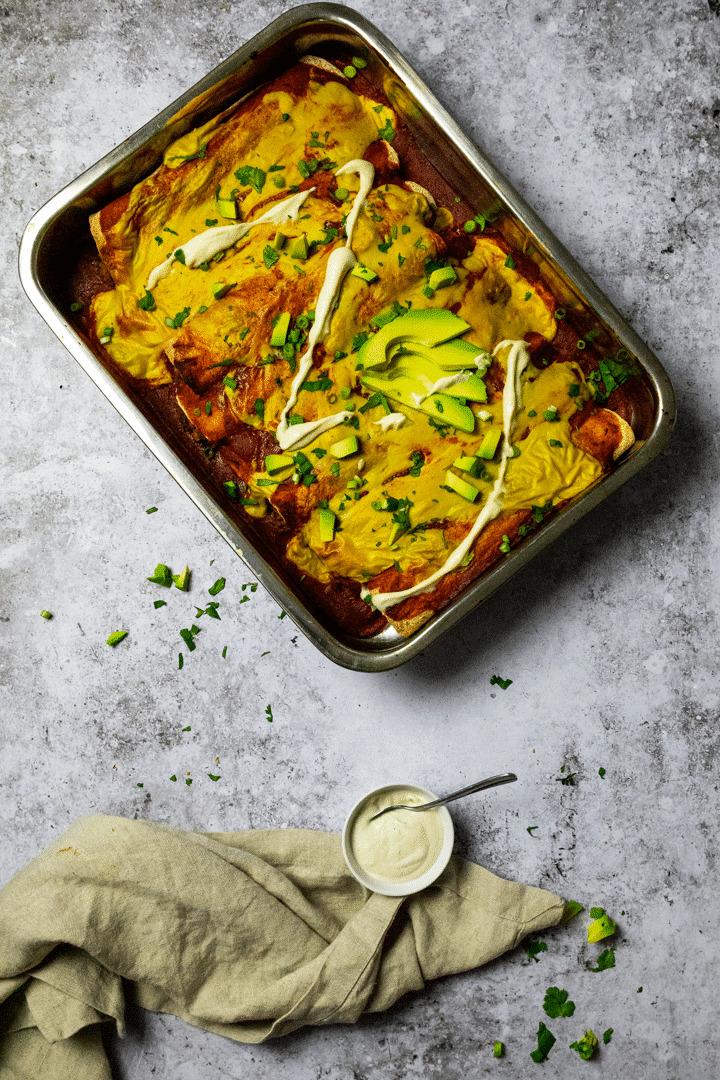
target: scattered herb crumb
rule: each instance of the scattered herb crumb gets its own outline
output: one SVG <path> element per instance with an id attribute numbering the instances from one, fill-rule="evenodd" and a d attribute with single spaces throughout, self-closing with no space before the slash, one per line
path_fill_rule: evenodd
<path id="1" fill-rule="evenodd" d="M 225 659 L 227 655 L 227 646 L 224 646 L 222 652 L 222 658 Z"/>
<path id="2" fill-rule="evenodd" d="M 566 925 L 579 914 L 584 910 L 584 906 L 575 901 L 567 901 L 566 903 L 561 921 L 562 925 Z"/>
<path id="3" fill-rule="evenodd" d="M 144 786 L 144 784 L 140 782 L 138 782 L 136 786 L 139 788 L 143 788 Z"/>
<path id="4" fill-rule="evenodd" d="M 537 963 L 539 962 L 538 953 L 547 951 L 547 944 L 543 941 L 534 941 L 527 943 L 523 946 L 529 958 L 533 960 Z"/>
<path id="5" fill-rule="evenodd" d="M 169 779 L 173 782 L 175 782 L 177 781 L 177 777 L 174 773 L 173 775 L 171 775 Z"/>
<path id="6" fill-rule="evenodd" d="M 595 972 L 600 972 L 615 967 L 615 958 L 614 949 L 611 947 L 604 950 L 598 957 L 598 963 L 596 967 L 590 967 L 589 970 Z"/>
<path id="7" fill-rule="evenodd" d="M 565 774 L 555 778 L 555 782 L 559 782 L 564 786 L 574 786 L 576 773 L 572 772 L 565 773 L 566 767 L 564 764 L 560 769 L 561 774 Z"/>
<path id="8" fill-rule="evenodd" d="M 154 608 L 157 609 L 163 606 L 167 606 L 167 602 L 163 600 L 158 600 L 154 601 Z"/>
<path id="9" fill-rule="evenodd" d="M 493 675 L 490 680 L 490 685 L 498 685 L 501 689 L 505 690 L 512 684 L 513 680 L 511 679 L 504 679 L 496 675 Z"/>
<path id="10" fill-rule="evenodd" d="M 526 828 L 526 830 L 531 837 L 533 836 L 534 831 L 538 829 L 540 827 L 536 826 L 531 826 Z"/>
<path id="11" fill-rule="evenodd" d="M 494 1041 L 493 1055 L 495 1058 L 499 1058 L 503 1056 L 504 1052 L 504 1044 L 500 1041 Z"/>
<path id="12" fill-rule="evenodd" d="M 598 776 L 599 774 L 600 778 L 604 778 L 606 774 L 606 769 L 602 767 L 600 767 L 598 771 Z"/>
<path id="13" fill-rule="evenodd" d="M 107 646 L 114 647 L 126 637 L 129 632 L 125 630 L 112 632 L 107 640 Z"/>
<path id="14" fill-rule="evenodd" d="M 265 656 L 270 654 L 270 651 L 266 651 L 262 653 L 261 652 L 261 657 Z"/>
<path id="15" fill-rule="evenodd" d="M 43 609 L 41 612 L 41 617 L 47 620 L 51 619 L 52 617 L 52 613 L 47 610 Z"/>
<path id="16" fill-rule="evenodd" d="M 209 594 L 214 596 L 221 592 L 225 587 L 226 581 L 227 580 L 223 577 L 216 580 L 214 584 L 208 589 Z"/>
<path id="17" fill-rule="evenodd" d="M 278 617 L 280 620 L 284 619 L 286 615 L 286 613 L 283 609 Z"/>
<path id="18" fill-rule="evenodd" d="M 612 1038 L 613 1030 L 612 1028 L 608 1028 L 603 1034 L 602 1039 L 603 1037 L 603 1043 L 606 1045 L 610 1043 Z"/>
<path id="19" fill-rule="evenodd" d="M 575 1010 L 575 1002 L 568 1000 L 569 995 L 567 990 L 562 990 L 557 987 L 549 987 L 546 992 L 543 1004 L 543 1009 L 550 1018 L 569 1017 L 573 1015 Z"/>
<path id="20" fill-rule="evenodd" d="M 168 588 L 172 586 L 172 575 L 169 567 L 164 564 L 157 564 L 153 575 L 147 578 L 148 581 L 155 583 Z"/>
<path id="21" fill-rule="evenodd" d="M 546 1027 L 543 1022 L 540 1022 L 537 1034 L 538 1047 L 529 1054 L 534 1062 L 541 1063 L 547 1059 L 549 1053 L 556 1041 L 555 1037 Z"/>
<path id="22" fill-rule="evenodd" d="M 273 716 L 272 709 L 270 704 L 268 704 L 265 711 L 267 722 L 273 722 Z"/>
<path id="23" fill-rule="evenodd" d="M 189 786 L 191 785 L 193 781 L 192 778 L 186 778 L 185 781 L 186 785 Z"/>
<path id="24" fill-rule="evenodd" d="M 146 514 L 151 514 L 157 512 L 158 508 L 156 506 L 152 506 L 146 510 Z"/>
<path id="25" fill-rule="evenodd" d="M 182 729 L 183 732 L 187 732 L 191 731 L 191 726 L 187 726 Z"/>
<path id="26" fill-rule="evenodd" d="M 638 994 L 643 992 L 643 988 L 642 986 L 638 988 L 637 992 Z M 613 955 L 613 964 L 609 964 L 606 966 L 614 966 L 614 953 Z M 612 952 L 612 950 L 608 950 L 606 951 Z"/>
<path id="27" fill-rule="evenodd" d="M 178 669 L 182 669 L 184 664 L 184 660 L 183 655 L 184 654 L 180 653 L 178 655 Z"/>
<path id="28" fill-rule="evenodd" d="M 220 775 L 216 775 L 210 774 L 209 773 L 207 774 L 210 779 L 215 782 L 219 780 L 221 778 Z"/>

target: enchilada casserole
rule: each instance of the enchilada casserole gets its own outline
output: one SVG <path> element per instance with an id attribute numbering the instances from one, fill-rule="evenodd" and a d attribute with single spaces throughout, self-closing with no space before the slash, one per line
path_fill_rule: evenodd
<path id="1" fill-rule="evenodd" d="M 504 237 L 502 207 L 475 208 L 448 187 L 437 167 L 425 160 L 371 74 L 369 59 L 307 57 L 219 116 L 172 143 L 155 172 L 90 218 L 99 260 L 88 258 L 77 278 L 74 309 L 92 343 L 185 445 L 192 446 L 218 496 L 326 621 L 346 633 L 369 636 L 391 624 L 408 636 L 562 506 L 595 483 L 643 434 L 653 407 L 651 393 L 634 361 L 563 310 L 533 264 Z"/>

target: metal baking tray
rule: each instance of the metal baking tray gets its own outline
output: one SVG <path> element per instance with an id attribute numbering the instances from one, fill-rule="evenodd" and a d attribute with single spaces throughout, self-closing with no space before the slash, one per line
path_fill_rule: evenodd
<path id="1" fill-rule="evenodd" d="M 126 421 L 312 643 L 334 662 L 355 670 L 375 672 L 391 669 L 417 655 L 490 595 L 550 543 L 648 463 L 668 442 L 675 419 L 675 395 L 662 365 L 605 296 L 487 158 L 465 135 L 390 41 L 364 17 L 346 7 L 324 2 L 295 7 L 279 17 L 156 117 L 53 197 L 29 222 L 20 245 L 20 276 L 26 293 L 46 322 Z M 406 640 L 391 628 L 370 639 L 342 635 L 322 623 L 322 614 L 310 610 L 290 579 L 285 579 L 215 499 L 208 483 L 160 431 L 158 422 L 134 400 L 119 374 L 109 371 L 68 320 L 62 268 L 69 265 L 80 238 L 88 236 L 88 216 L 129 189 L 158 165 L 168 144 L 269 80 L 301 56 L 335 43 L 369 56 L 379 67 L 386 95 L 427 158 L 442 165 L 442 176 L 482 212 L 499 198 L 504 206 L 503 233 L 513 246 L 534 260 L 559 301 L 579 312 L 637 359 L 646 372 L 657 405 L 649 438 L 636 444 L 621 464 L 567 506 Z"/>

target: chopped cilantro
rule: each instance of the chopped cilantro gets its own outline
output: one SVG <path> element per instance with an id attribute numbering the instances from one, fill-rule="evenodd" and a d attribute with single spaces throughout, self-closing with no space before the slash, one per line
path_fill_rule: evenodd
<path id="1" fill-rule="evenodd" d="M 580 384 L 576 383 L 572 383 L 568 388 L 568 395 L 572 398 L 577 397 L 580 392 Z"/>
<path id="2" fill-rule="evenodd" d="M 515 269 L 515 263 L 511 256 L 509 253 L 504 263 L 505 267 L 512 269 Z"/>
<path id="3" fill-rule="evenodd" d="M 177 778 L 175 774 L 172 774 L 169 779 L 173 782 L 177 782 Z M 182 654 L 180 654 L 180 658 L 182 661 Z M 182 663 L 180 663 L 179 667 L 182 667 Z"/>
<path id="4" fill-rule="evenodd" d="M 543 1004 L 543 1009 L 550 1018 L 568 1017 L 573 1015 L 575 1010 L 575 1003 L 568 1000 L 568 991 L 559 989 L 558 987 L 549 987 L 546 992 Z"/>
<path id="5" fill-rule="evenodd" d="M 538 1047 L 529 1054 L 534 1062 L 541 1063 L 547 1059 L 549 1053 L 556 1041 L 554 1035 L 548 1030 L 543 1022 L 540 1022 L 537 1034 Z"/>
<path id="6" fill-rule="evenodd" d="M 511 679 L 504 679 L 496 675 L 491 677 L 490 682 L 491 685 L 497 685 L 504 690 L 508 688 L 512 684 L 513 680 Z"/>
<path id="7" fill-rule="evenodd" d="M 612 1038 L 613 1030 L 612 1028 L 608 1028 L 603 1034 L 602 1038 L 605 1045 L 609 1044 Z"/>
<path id="8" fill-rule="evenodd" d="M 242 185 L 251 186 L 256 192 L 261 193 L 266 179 L 266 173 L 261 169 L 251 166 L 245 165 L 237 169 L 234 174 Z"/>
<path id="9" fill-rule="evenodd" d="M 155 300 L 151 292 L 146 289 L 143 297 L 137 300 L 137 306 L 144 310 L 149 311 L 155 310 L 156 306 Z"/>
<path id="10" fill-rule="evenodd" d="M 213 227 L 217 225 L 218 223 L 218 219 L 209 219 L 209 218 L 205 220 L 205 225 L 208 227 Z"/>
<path id="11" fill-rule="evenodd" d="M 267 722 L 273 722 L 273 716 L 272 709 L 270 704 L 268 704 L 265 711 Z"/>
<path id="12" fill-rule="evenodd" d="M 542 941 L 534 941 L 528 943 L 523 946 L 529 958 L 538 963 L 539 961 L 538 954 L 547 951 L 547 944 Z"/>
<path id="13" fill-rule="evenodd" d="M 266 268 L 271 269 L 279 259 L 279 251 L 271 245 L 266 245 L 263 250 L 263 260 Z"/>
<path id="14" fill-rule="evenodd" d="M 165 325 L 171 328 L 180 328 L 183 324 L 190 314 L 190 307 L 185 307 L 172 318 L 168 317 L 165 318 Z"/>
<path id="15" fill-rule="evenodd" d="M 264 413 L 265 403 L 263 399 L 258 398 L 255 402 L 253 407 L 255 412 L 258 416 L 263 423 L 264 421 Z"/>
<path id="16" fill-rule="evenodd" d="M 564 786 L 575 786 L 575 777 L 577 774 L 573 772 L 569 772 L 566 774 L 555 778 L 555 782 L 560 782 Z M 564 764 L 561 768 L 561 773 L 565 773 L 565 768 Z"/>
<path id="17" fill-rule="evenodd" d="M 163 600 L 155 600 L 154 603 L 154 608 L 157 609 L 163 606 L 167 606 L 167 602 Z"/>
<path id="18" fill-rule="evenodd" d="M 189 162 L 198 159 L 205 159 L 206 153 L 207 143 L 203 142 L 199 150 L 194 153 L 187 155 L 174 155 L 167 159 L 170 161 Z"/>
<path id="19" fill-rule="evenodd" d="M 315 381 L 305 381 L 300 386 L 300 390 L 310 391 L 308 392 L 326 391 L 332 389 L 333 384 L 331 379 L 327 378 L 323 378 Z"/>
<path id="20" fill-rule="evenodd" d="M 227 646 L 224 646 L 221 654 L 223 659 L 225 659 L 227 655 Z"/>
<path id="21" fill-rule="evenodd" d="M 351 349 L 354 352 L 360 349 L 364 342 L 368 340 L 369 335 L 365 332 L 358 332 L 353 338 Z"/>
<path id="22" fill-rule="evenodd" d="M 566 925 L 579 914 L 584 910 L 584 907 L 576 901 L 566 901 L 561 921 L 561 925 Z"/>
<path id="23" fill-rule="evenodd" d="M 598 775 L 602 778 L 604 778 L 606 774 L 606 769 L 602 767 L 600 767 L 598 771 Z"/>
<path id="24" fill-rule="evenodd" d="M 146 510 L 146 514 L 151 514 L 155 512 L 157 512 L 158 508 L 154 506 L 152 507 L 151 507 Z"/>
<path id="25" fill-rule="evenodd" d="M 221 592 L 225 588 L 226 580 L 223 576 L 217 580 L 208 590 L 209 594 L 214 596 Z"/>
<path id="26" fill-rule="evenodd" d="M 615 958 L 614 949 L 611 947 L 604 950 L 598 957 L 598 963 L 596 967 L 590 967 L 589 970 L 595 972 L 599 972 L 610 968 L 615 967 Z"/>
<path id="27" fill-rule="evenodd" d="M 233 390 L 237 389 L 238 383 L 236 379 L 229 376 L 225 376 L 222 381 L 223 385 Z"/>
<path id="28" fill-rule="evenodd" d="M 389 118 L 388 117 L 383 127 L 378 130 L 378 137 L 392 142 L 395 136 L 395 131 Z"/>
<path id="29" fill-rule="evenodd" d="M 193 781 L 192 778 L 186 778 L 185 781 L 186 785 L 188 786 L 192 785 Z"/>
<path id="30" fill-rule="evenodd" d="M 558 440 L 554 439 L 549 439 L 549 444 L 551 447 L 562 448 L 562 442 Z"/>
<path id="31" fill-rule="evenodd" d="M 534 831 L 538 829 L 540 827 L 536 826 L 531 826 L 526 828 L 526 830 L 531 837 L 533 836 Z"/>
<path id="32" fill-rule="evenodd" d="M 205 414 L 208 415 L 208 416 L 212 414 L 212 402 L 208 400 L 205 404 Z"/>
<path id="33" fill-rule="evenodd" d="M 221 778 L 219 775 L 215 775 L 208 773 L 207 775 L 211 780 L 212 781 L 216 782 L 217 781 Z"/>

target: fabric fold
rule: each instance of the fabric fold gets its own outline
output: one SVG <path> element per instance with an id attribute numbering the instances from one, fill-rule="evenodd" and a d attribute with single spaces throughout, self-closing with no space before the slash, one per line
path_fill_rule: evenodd
<path id="1" fill-rule="evenodd" d="M 368 893 L 346 869 L 338 836 L 304 830 L 271 830 L 225 834 L 189 833 L 150 822 L 98 816 L 79 821 L 0 891 L 0 1003 L 0 1064 L 14 1080 L 106 1080 L 107 1066 L 98 1033 L 101 1021 L 112 1020 L 122 1034 L 124 1009 L 123 979 L 129 999 L 145 1008 L 173 1014 L 198 1027 L 250 1044 L 286 1034 L 303 1026 L 355 1022 L 364 1013 L 385 1010 L 407 992 L 421 989 L 427 980 L 482 965 L 516 945 L 527 934 L 559 923 L 564 901 L 544 890 L 507 881 L 455 856 L 434 886 L 406 899 Z"/>

